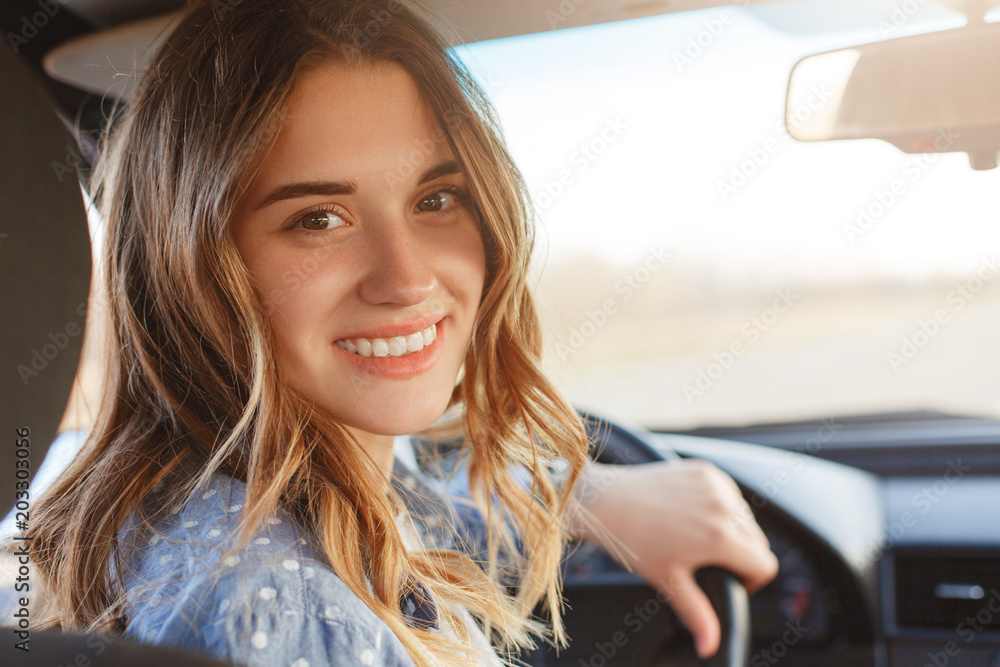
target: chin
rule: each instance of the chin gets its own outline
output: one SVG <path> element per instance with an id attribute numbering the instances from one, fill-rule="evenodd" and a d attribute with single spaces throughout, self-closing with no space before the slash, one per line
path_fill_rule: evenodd
<path id="1" fill-rule="evenodd" d="M 386 397 L 381 400 L 375 399 L 356 410 L 331 410 L 335 417 L 345 425 L 376 435 L 389 436 L 406 435 L 424 430 L 436 422 L 444 413 L 450 402 L 451 394 L 450 390 L 439 395 L 414 397 L 410 395 Z"/>
<path id="2" fill-rule="evenodd" d="M 437 421 L 443 413 L 443 409 L 434 413 L 403 415 L 396 415 L 389 419 L 374 420 L 370 422 L 350 423 L 344 419 L 343 423 L 375 435 L 384 436 L 400 436 L 419 432 L 427 428 Z"/>

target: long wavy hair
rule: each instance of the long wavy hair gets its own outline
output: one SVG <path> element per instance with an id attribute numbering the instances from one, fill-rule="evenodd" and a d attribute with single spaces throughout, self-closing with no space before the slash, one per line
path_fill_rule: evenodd
<path id="1" fill-rule="evenodd" d="M 543 627 L 531 613 L 542 602 L 551 639 L 562 642 L 558 567 L 566 537 L 562 515 L 585 460 L 586 440 L 580 419 L 540 370 L 541 334 L 526 277 L 532 241 L 529 205 L 523 180 L 511 159 L 488 101 L 419 7 L 390 0 L 245 0 L 193 3 L 156 58 L 106 142 L 89 189 L 107 225 L 102 267 L 108 305 L 106 386 L 95 426 L 84 448 L 35 508 L 32 556 L 48 582 L 46 625 L 88 631 L 120 631 L 127 621 L 124 577 L 112 564 L 125 562 L 124 525 L 136 517 L 149 528 L 217 471 L 246 482 L 247 502 L 237 537 L 241 547 L 278 507 L 293 512 L 336 574 L 392 629 L 418 665 L 467 664 L 470 638 L 452 608 L 462 605 L 485 625 L 495 645 L 507 652 L 530 644 Z M 407 551 L 395 522 L 398 502 L 374 473 L 371 460 L 337 421 L 295 393 L 281 377 L 268 320 L 267 296 L 257 292 L 229 234 L 230 215 L 278 132 L 294 82 L 303 71 L 329 61 L 354 66 L 397 62 L 414 78 L 434 112 L 469 182 L 487 254 L 487 277 L 462 376 L 450 401 L 462 435 L 474 497 L 486 519 L 490 557 L 484 565 L 455 550 Z M 398 601 L 421 585 L 442 600 L 442 620 L 458 630 L 453 642 L 405 623 Z M 518 586 L 510 590 L 496 563 L 499 551 L 517 554 Z M 548 470 L 556 458 L 570 463 L 566 482 L 557 488 Z M 193 463 L 202 474 L 182 484 L 175 473 Z M 528 488 L 509 473 L 518 465 L 534 474 Z M 165 485 L 166 502 L 150 509 L 147 499 Z"/>

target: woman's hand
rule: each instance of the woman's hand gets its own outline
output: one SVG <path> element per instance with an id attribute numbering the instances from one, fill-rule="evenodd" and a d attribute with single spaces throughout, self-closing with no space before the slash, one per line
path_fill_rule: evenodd
<path id="1" fill-rule="evenodd" d="M 695 638 L 695 644 L 700 657 L 712 656 L 718 649 L 720 641 L 720 624 L 708 599 L 695 581 L 694 572 L 702 567 L 717 566 L 733 572 L 751 593 L 762 587 L 777 575 L 778 562 L 734 481 L 713 465 L 704 461 L 687 460 L 631 466 L 614 466 L 589 463 L 576 496 L 576 505 L 570 512 L 570 527 L 576 537 L 595 541 L 660 590 Z"/>

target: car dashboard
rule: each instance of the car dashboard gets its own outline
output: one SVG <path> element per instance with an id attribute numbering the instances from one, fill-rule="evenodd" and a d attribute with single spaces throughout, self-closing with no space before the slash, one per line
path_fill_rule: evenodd
<path id="1" fill-rule="evenodd" d="M 715 429 L 684 433 L 659 433 L 656 440 L 666 451 L 709 460 L 736 479 L 780 562 L 777 579 L 751 597 L 752 642 L 749 665 L 826 666 L 1000 665 L 1000 421 L 917 414 L 837 419 L 738 429 Z M 568 559 L 565 578 L 571 648 L 538 657 L 533 664 L 578 666 L 700 664 L 684 647 L 691 642 L 660 596 L 598 548 L 584 544 Z"/>

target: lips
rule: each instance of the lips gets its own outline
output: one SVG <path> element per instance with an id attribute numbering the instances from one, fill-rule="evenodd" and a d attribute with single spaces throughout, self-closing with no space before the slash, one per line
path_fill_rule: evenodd
<path id="1" fill-rule="evenodd" d="M 388 326 L 367 331 L 367 336 L 356 335 L 335 340 L 333 346 L 343 360 L 365 375 L 391 379 L 404 379 L 417 376 L 430 370 L 443 355 L 446 334 L 445 321 L 439 317 L 397 326 Z"/>

